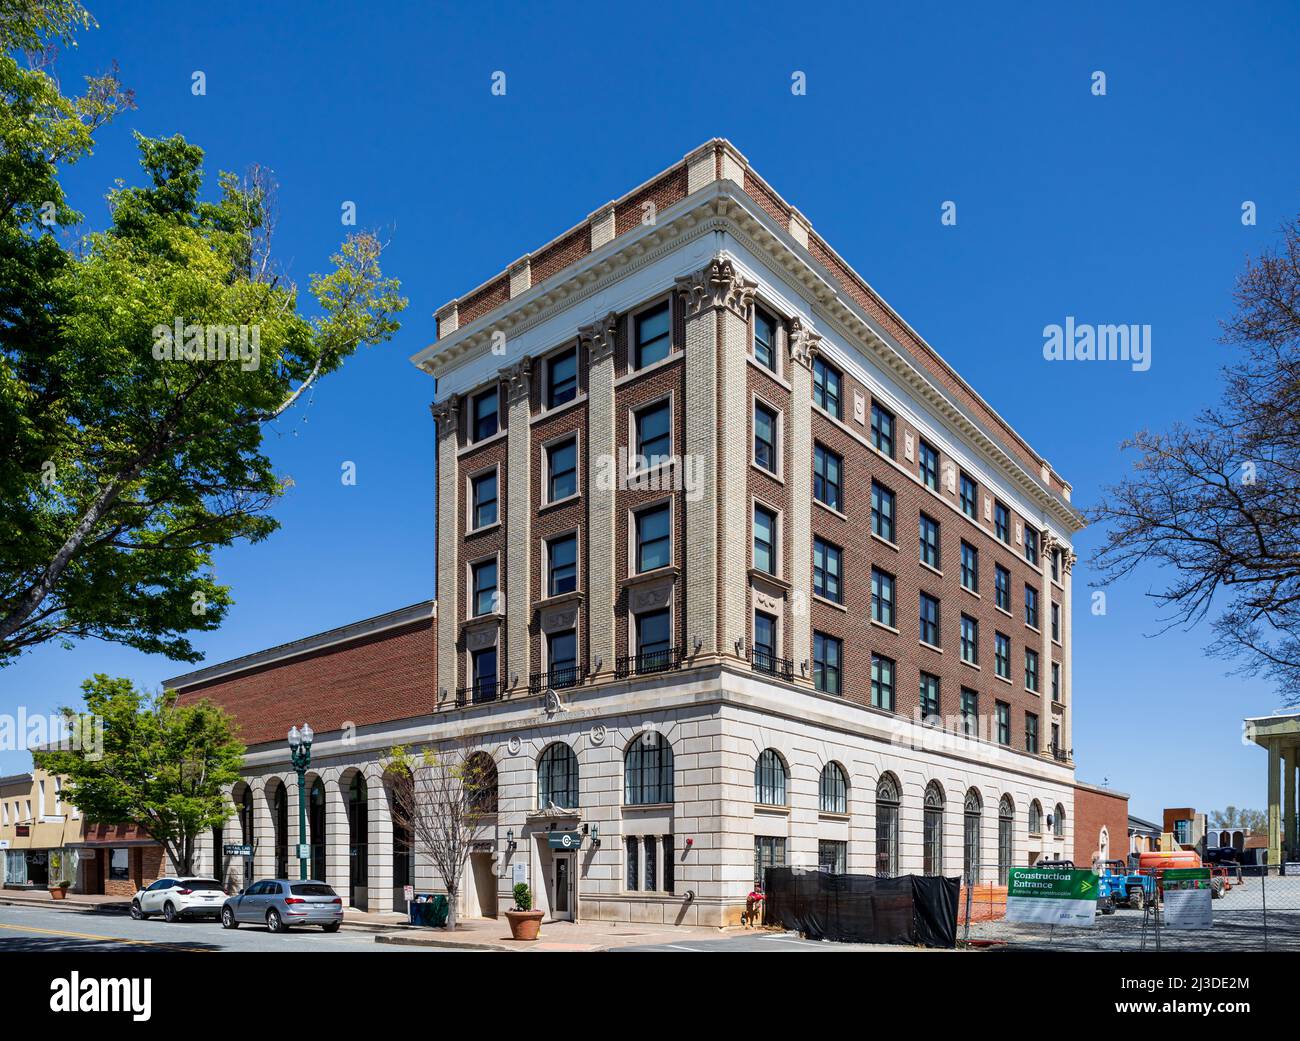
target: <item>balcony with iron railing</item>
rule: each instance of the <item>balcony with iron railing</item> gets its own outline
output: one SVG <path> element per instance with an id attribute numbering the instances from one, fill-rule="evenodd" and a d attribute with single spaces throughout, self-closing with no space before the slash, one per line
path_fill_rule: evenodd
<path id="1" fill-rule="evenodd" d="M 615 664 L 615 677 L 619 679 L 627 678 L 633 675 L 641 675 L 680 670 L 685 653 L 682 647 L 670 647 L 617 658 Z"/>
<path id="2" fill-rule="evenodd" d="M 459 708 L 467 705 L 497 701 L 505 695 L 503 683 L 498 680 L 477 680 L 472 686 L 456 689 L 455 694 L 455 705 Z"/>
<path id="3" fill-rule="evenodd" d="M 1050 751 L 1053 758 L 1059 762 L 1068 762 L 1072 761 L 1072 750 L 1067 750 L 1055 744 L 1050 746 Z"/>
<path id="4" fill-rule="evenodd" d="M 586 673 L 584 667 L 574 665 L 554 667 L 546 671 L 532 673 L 529 682 L 529 692 L 535 694 L 547 689 L 564 689 L 580 685 L 584 681 Z"/>
<path id="5" fill-rule="evenodd" d="M 750 653 L 750 660 L 752 668 L 756 671 L 788 681 L 792 681 L 794 674 L 794 664 L 792 660 L 777 657 L 771 653 L 760 649 L 752 649 Z"/>

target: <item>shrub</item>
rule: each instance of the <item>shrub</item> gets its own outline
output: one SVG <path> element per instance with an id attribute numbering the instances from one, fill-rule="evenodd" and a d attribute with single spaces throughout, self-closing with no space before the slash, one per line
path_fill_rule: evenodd
<path id="1" fill-rule="evenodd" d="M 515 910 L 522 911 L 530 911 L 532 908 L 532 895 L 529 886 L 525 883 L 518 883 L 513 888 L 513 894 L 515 902 Z"/>

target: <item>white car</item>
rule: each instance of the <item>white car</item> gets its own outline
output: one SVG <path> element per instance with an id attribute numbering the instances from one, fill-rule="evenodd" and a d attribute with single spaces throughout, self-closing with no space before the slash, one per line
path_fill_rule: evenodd
<path id="1" fill-rule="evenodd" d="M 161 914 L 168 923 L 187 917 L 219 918 L 226 895 L 220 882 L 211 878 L 179 877 L 164 877 L 138 892 L 133 899 L 130 911 L 132 918 L 139 920 Z"/>

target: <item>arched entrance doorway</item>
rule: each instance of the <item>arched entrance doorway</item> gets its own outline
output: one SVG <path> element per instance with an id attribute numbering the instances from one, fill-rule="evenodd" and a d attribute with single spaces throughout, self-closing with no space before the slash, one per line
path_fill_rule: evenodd
<path id="1" fill-rule="evenodd" d="M 347 813 L 349 832 L 349 905 L 364 911 L 368 909 L 368 830 L 367 785 L 361 773 L 357 770 L 348 786 Z"/>
<path id="2" fill-rule="evenodd" d="M 405 899 L 405 886 L 414 886 L 414 844 L 411 823 L 411 813 L 406 803 L 410 801 L 414 791 L 414 787 L 410 771 L 403 766 L 392 766 L 385 775 L 384 784 L 392 826 L 393 880 L 392 908 L 396 911 L 404 911 L 408 908 Z"/>
<path id="3" fill-rule="evenodd" d="M 326 796 L 323 782 L 318 776 L 311 784 L 308 810 L 311 857 L 309 866 L 310 876 L 313 880 L 327 881 L 326 866 Z"/>
<path id="4" fill-rule="evenodd" d="M 274 862 L 273 869 L 274 877 L 282 879 L 288 878 L 288 804 L 287 789 L 283 782 L 276 781 L 273 786 L 268 785 L 268 791 L 274 835 L 273 836 Z"/>

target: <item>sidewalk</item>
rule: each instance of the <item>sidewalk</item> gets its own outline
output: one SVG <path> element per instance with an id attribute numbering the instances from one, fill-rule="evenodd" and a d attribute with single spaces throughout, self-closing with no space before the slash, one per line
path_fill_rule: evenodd
<path id="1" fill-rule="evenodd" d="M 544 922 L 537 941 L 515 941 L 510 938 L 509 924 L 503 915 L 500 919 L 463 919 L 453 934 L 441 929 L 399 927 L 376 936 L 376 942 L 385 944 L 518 952 L 561 951 L 581 952 L 611 950 L 621 947 L 721 939 L 736 935 L 758 935 L 756 930 L 727 929 L 618 923 L 550 921 Z M 390 916 L 364 916 L 349 914 L 350 919 Z"/>
<path id="2" fill-rule="evenodd" d="M 0 889 L 0 905 L 21 906 L 38 906 L 44 909 L 57 910 L 97 911 L 115 913 L 127 913 L 130 907 L 130 898 L 112 896 L 68 893 L 64 900 L 54 900 L 46 890 L 20 890 Z"/>

